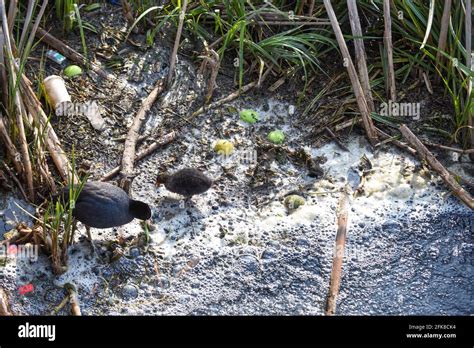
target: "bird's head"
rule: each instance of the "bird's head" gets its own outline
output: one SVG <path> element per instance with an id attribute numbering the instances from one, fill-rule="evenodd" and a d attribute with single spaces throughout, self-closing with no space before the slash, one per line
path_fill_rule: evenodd
<path id="1" fill-rule="evenodd" d="M 167 180 L 168 182 L 169 175 L 167 174 L 159 174 L 157 177 L 155 184 L 157 188 L 158 187 L 162 184 L 166 184 Z"/>
<path id="2" fill-rule="evenodd" d="M 134 217 L 139 219 L 142 220 L 147 220 L 151 218 L 151 209 L 149 205 L 143 202 L 134 200 L 131 199 L 129 208 Z"/>

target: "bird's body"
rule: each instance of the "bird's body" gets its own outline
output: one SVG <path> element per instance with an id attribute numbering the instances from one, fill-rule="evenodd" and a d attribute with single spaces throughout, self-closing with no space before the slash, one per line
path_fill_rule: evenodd
<path id="1" fill-rule="evenodd" d="M 213 181 L 204 174 L 198 170 L 193 168 L 186 168 L 178 171 L 171 175 L 167 176 L 162 176 L 158 178 L 157 183 L 164 183 L 166 189 L 170 191 L 181 195 L 187 198 L 189 198 L 194 195 L 203 193 L 207 191 L 212 185 Z"/>
<path id="2" fill-rule="evenodd" d="M 74 217 L 88 227 L 101 228 L 107 228 L 124 225 L 130 222 L 135 218 L 146 220 L 151 217 L 151 208 L 145 203 L 130 199 L 126 192 L 117 186 L 108 183 L 100 182 L 88 182 L 83 187 L 76 202 L 72 213 Z M 63 197 L 67 203 L 69 195 L 69 187 L 63 190 Z"/>

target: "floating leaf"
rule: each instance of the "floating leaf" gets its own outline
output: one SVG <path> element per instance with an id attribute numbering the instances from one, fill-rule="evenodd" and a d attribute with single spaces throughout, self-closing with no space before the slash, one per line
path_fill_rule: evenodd
<path id="1" fill-rule="evenodd" d="M 71 78 L 72 77 L 82 74 L 82 70 L 79 66 L 75 65 L 70 65 L 64 69 L 64 75 Z"/>
<path id="2" fill-rule="evenodd" d="M 245 122 L 251 124 L 253 124 L 259 120 L 259 115 L 257 111 L 252 110 L 248 109 L 243 109 L 245 110 L 240 111 L 240 119 Z"/>
<path id="3" fill-rule="evenodd" d="M 222 140 L 218 140 L 214 147 L 214 150 L 220 154 L 229 155 L 233 152 L 234 148 L 234 145 L 230 141 L 220 139 Z"/>
<path id="4" fill-rule="evenodd" d="M 291 195 L 287 197 L 286 197 L 284 201 L 284 203 L 288 210 L 292 211 L 295 210 L 301 206 L 305 204 L 305 199 L 302 197 L 298 195 Z"/>
<path id="5" fill-rule="evenodd" d="M 284 133 L 280 130 L 276 130 L 271 132 L 268 134 L 268 140 L 272 142 L 272 143 L 279 144 L 283 143 L 285 137 Z"/>

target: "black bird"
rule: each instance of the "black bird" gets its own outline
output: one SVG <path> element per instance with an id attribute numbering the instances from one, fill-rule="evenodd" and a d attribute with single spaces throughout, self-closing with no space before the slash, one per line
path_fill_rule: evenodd
<path id="1" fill-rule="evenodd" d="M 185 205 L 191 199 L 193 195 L 204 193 L 213 185 L 213 181 L 204 174 L 198 170 L 193 168 L 184 168 L 170 175 L 159 175 L 156 182 L 158 186 L 163 183 L 168 190 L 181 195 L 185 197 Z M 190 216 L 191 224 L 193 232 L 192 237 L 194 232 L 193 220 L 194 220 L 192 213 L 187 210 L 187 211 Z"/>
<path id="2" fill-rule="evenodd" d="M 185 197 L 186 199 L 190 198 L 194 195 L 203 193 L 207 191 L 212 185 L 213 181 L 204 174 L 198 170 L 193 168 L 186 168 L 178 171 L 171 175 L 166 175 L 166 174 L 158 176 L 156 184 L 159 185 L 163 183 L 168 190 L 175 193 L 179 194 Z"/>
<path id="3" fill-rule="evenodd" d="M 87 182 L 83 187 L 75 203 L 72 214 L 77 220 L 83 223 L 86 227 L 89 239 L 91 239 L 90 231 L 90 227 L 99 228 L 109 228 L 123 225 L 129 223 L 135 218 L 146 220 L 151 217 L 151 210 L 148 204 L 136 200 L 130 199 L 126 192 L 117 186 L 103 182 Z M 62 192 L 63 201 L 67 203 L 69 200 L 69 188 L 65 187 Z"/>

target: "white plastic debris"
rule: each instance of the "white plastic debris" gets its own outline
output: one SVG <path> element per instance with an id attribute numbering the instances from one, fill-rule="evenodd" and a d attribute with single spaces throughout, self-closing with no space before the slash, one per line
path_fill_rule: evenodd
<path id="1" fill-rule="evenodd" d="M 103 129 L 105 125 L 105 121 L 101 115 L 99 105 L 94 101 L 88 101 L 90 102 L 86 102 L 86 106 L 84 109 L 84 115 L 87 117 L 91 124 L 93 128 L 97 130 L 101 130 Z"/>
<path id="2" fill-rule="evenodd" d="M 289 115 L 293 115 L 295 112 L 295 106 L 293 105 L 289 105 L 288 111 Z"/>
<path id="3" fill-rule="evenodd" d="M 71 101 L 71 98 L 66 88 L 65 81 L 60 76 L 52 75 L 45 78 L 43 82 L 46 94 L 47 99 L 50 104 L 55 110 L 57 115 L 61 116 L 65 114 L 64 110 Z"/>

